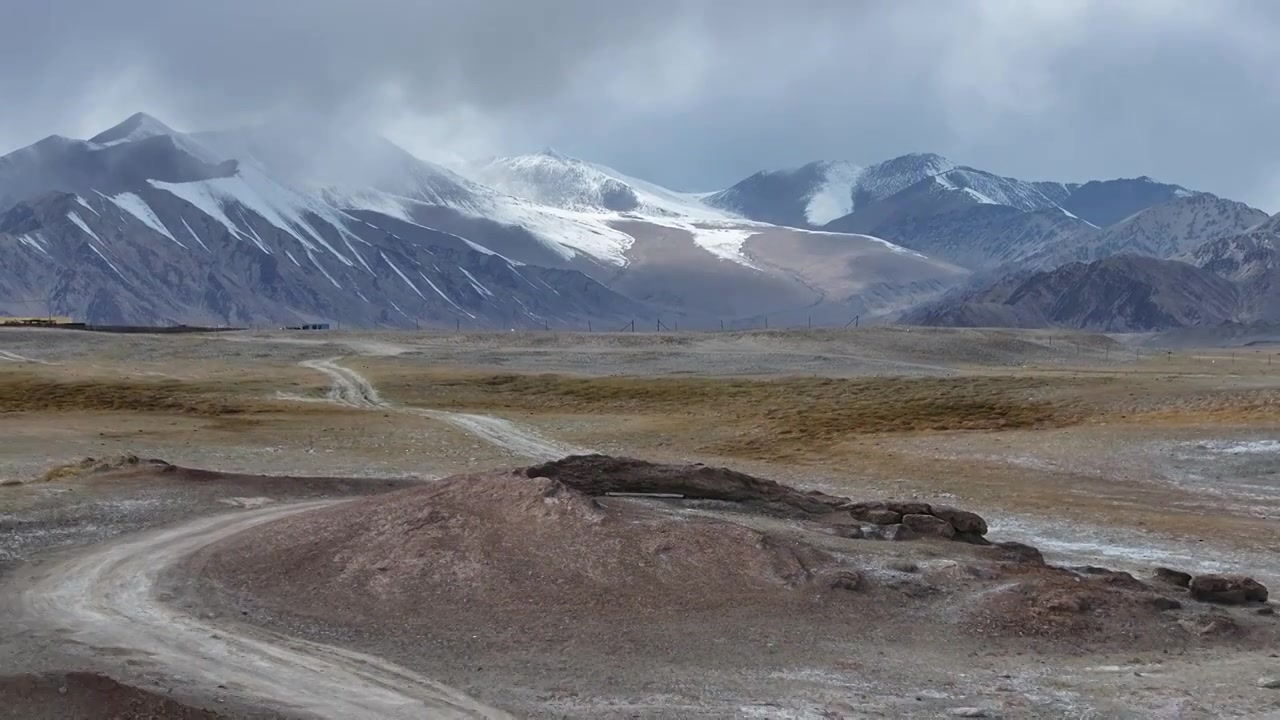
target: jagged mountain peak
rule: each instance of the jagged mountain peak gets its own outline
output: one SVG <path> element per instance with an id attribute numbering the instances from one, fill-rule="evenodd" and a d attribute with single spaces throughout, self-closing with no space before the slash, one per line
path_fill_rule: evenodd
<path id="1" fill-rule="evenodd" d="M 140 140 L 159 135 L 172 135 L 176 132 L 167 125 L 153 116 L 139 111 L 111 128 L 100 133 L 88 141 L 92 143 L 102 145 Z"/>

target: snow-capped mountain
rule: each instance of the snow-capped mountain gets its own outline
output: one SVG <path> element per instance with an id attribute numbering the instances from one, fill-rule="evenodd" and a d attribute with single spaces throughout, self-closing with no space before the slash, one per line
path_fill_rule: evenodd
<path id="1" fill-rule="evenodd" d="M 761 314 L 807 313 L 817 318 L 896 309 L 908 298 L 930 297 L 965 275 L 964 271 L 873 237 L 805 232 L 756 223 L 602 167 L 551 154 L 488 165 L 492 180 L 524 198 L 420 160 L 382 138 L 333 128 L 259 127 L 185 135 L 141 113 L 87 141 L 53 137 L 0 159 L 0 312 L 27 314 L 31 298 L 52 298 L 52 309 L 97 322 L 269 323 L 321 320 L 368 326 L 465 323 L 470 326 L 583 325 L 589 320 L 622 321 L 675 312 L 685 316 L 687 326 Z M 622 211 L 615 198 L 633 198 Z"/>
<path id="2" fill-rule="evenodd" d="M 1240 287 L 1241 301 L 1240 316 L 1246 321 L 1280 322 L 1280 213 L 1240 234 L 1216 238 L 1196 248 L 1181 258 L 1236 283 Z"/>
<path id="3" fill-rule="evenodd" d="M 1195 193 L 1182 187 L 1157 181 L 1147 176 L 1099 181 L 1090 181 L 1083 184 L 1073 183 L 1035 183 L 1044 194 L 1052 198 L 1065 210 L 1099 228 L 1104 228 L 1119 222 L 1142 211 Z"/>
<path id="4" fill-rule="evenodd" d="M 87 142 L 54 137 L 0 159 L 0 196 L 11 199 L 0 213 L 0 311 L 29 315 L 31 298 L 50 298 L 52 309 L 99 323 L 174 322 L 228 323 L 330 321 L 361 325 L 467 324 L 491 326 L 573 324 L 593 318 L 619 320 L 647 310 L 576 271 L 522 264 L 448 234 L 419 226 L 407 237 L 372 226 L 323 201 L 321 197 L 276 180 L 253 158 L 220 160 L 220 153 L 145 116 L 136 116 Z"/>
<path id="5" fill-rule="evenodd" d="M 1072 241 L 1061 243 L 1050 256 L 1055 262 L 1039 264 L 1059 264 L 1071 261 L 1090 261 L 1122 253 L 1128 253 L 1161 258 L 1175 258 L 1215 239 L 1238 235 L 1268 219 L 1267 213 L 1247 205 L 1205 193 L 1180 194 L 1172 200 L 1143 210 L 1123 220 L 1096 232 L 1079 236 Z"/>
<path id="6" fill-rule="evenodd" d="M 778 171 L 762 171 L 725 190 L 707 196 L 705 202 L 709 205 L 758 221 L 801 228 L 819 228 L 850 214 L 862 206 L 890 196 L 922 180 L 953 169 L 954 165 L 940 156 L 932 154 L 914 154 L 898 157 L 866 168 L 843 161 L 814 162 L 795 169 Z"/>
<path id="7" fill-rule="evenodd" d="M 1148 209 L 1201 195 L 1175 185 L 1164 184 L 1147 177 L 1078 183 L 1031 182 L 957 165 L 940 156 L 925 153 L 902 156 L 864 168 L 845 162 L 816 162 L 793 170 L 758 173 L 726 190 L 708 196 L 706 203 L 761 221 L 839 232 L 868 234 L 977 271 L 1017 267 L 1047 268 L 1075 260 L 1091 260 L 1124 251 L 1168 258 L 1214 236 L 1214 221 L 1179 217 L 1156 222 L 1144 232 L 1131 219 Z M 1141 222 L 1155 221 L 1150 215 Z"/>
<path id="8" fill-rule="evenodd" d="M 551 148 L 540 153 L 513 157 L 495 158 L 474 167 L 469 174 L 472 179 L 507 194 L 562 209 L 601 212 L 633 213 L 637 215 L 718 220 L 736 220 L 741 218 L 717 210 L 705 204 L 695 194 L 679 193 L 628 176 L 608 167 L 564 155 Z"/>
<path id="9" fill-rule="evenodd" d="M 676 192 L 626 175 L 611 168 L 550 151 L 537 154 L 488 160 L 469 171 L 471 179 L 541 206 L 554 208 L 577 223 L 598 225 L 605 232 L 621 232 L 631 241 L 623 250 L 624 261 L 609 284 L 627 294 L 665 307 L 686 310 L 695 305 L 719 314 L 786 314 L 821 315 L 828 305 L 836 317 L 855 312 L 888 312 L 910 298 L 935 294 L 964 275 L 964 271 L 863 234 L 814 233 L 757 222 L 707 204 L 701 196 Z"/>

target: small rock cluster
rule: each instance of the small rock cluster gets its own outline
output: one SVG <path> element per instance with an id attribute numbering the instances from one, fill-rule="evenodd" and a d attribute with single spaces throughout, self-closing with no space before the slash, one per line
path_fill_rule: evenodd
<path id="1" fill-rule="evenodd" d="M 936 506 L 921 502 L 889 502 L 855 502 L 843 504 L 836 509 L 837 513 L 846 513 L 854 520 L 871 524 L 871 528 L 862 530 L 862 536 L 890 540 L 907 540 L 922 537 L 937 537 L 983 545 L 990 544 L 984 537 L 988 530 L 986 521 L 975 513 L 946 506 Z"/>

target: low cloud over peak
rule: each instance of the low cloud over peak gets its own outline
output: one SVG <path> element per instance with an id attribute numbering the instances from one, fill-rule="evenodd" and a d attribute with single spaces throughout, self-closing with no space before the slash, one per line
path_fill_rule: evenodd
<path id="1" fill-rule="evenodd" d="M 1131 0 L 976 0 L 970 2 L 806 0 L 788 5 L 765 0 L 656 0 L 652 2 L 384 0 L 358 4 L 335 0 L 225 0 L 215 3 L 174 3 L 161 0 L 51 0 L 8 8 L 6 44 L 0 44 L 1 152 L 53 133 L 89 138 L 141 109 L 185 131 L 254 123 L 284 115 L 368 127 L 431 159 L 518 153 L 549 145 L 675 187 L 712 190 L 766 167 L 796 166 L 818 158 L 868 163 L 914 150 L 937 151 L 960 162 L 1022 177 L 1069 180 L 1146 174 L 1279 211 L 1280 152 L 1270 141 L 1279 114 L 1280 6 L 1261 0 Z"/>

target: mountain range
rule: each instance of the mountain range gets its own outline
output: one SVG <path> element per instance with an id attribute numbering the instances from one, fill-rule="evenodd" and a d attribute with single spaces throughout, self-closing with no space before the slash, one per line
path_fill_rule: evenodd
<path id="1" fill-rule="evenodd" d="M 280 324 L 331 322 L 364 327 L 620 327 L 633 321 L 697 327 L 844 323 L 853 318 L 960 324 L 1055 324 L 1132 329 L 1272 318 L 1277 292 L 1277 220 L 1240 203 L 1146 178 L 1070 183 L 1024 181 L 954 164 L 936 154 L 911 154 L 866 167 L 844 162 L 818 162 L 792 170 L 760 172 L 718 193 L 680 193 L 556 151 L 491 159 L 450 170 L 419 159 L 380 136 L 334 127 L 259 126 L 212 132 L 181 133 L 142 113 L 86 140 L 52 136 L 0 158 L 0 315 L 69 314 L 95 323 Z M 1127 279 L 1150 289 L 1141 304 L 1067 310 L 1045 306 L 1051 297 L 1100 301 Z"/>

